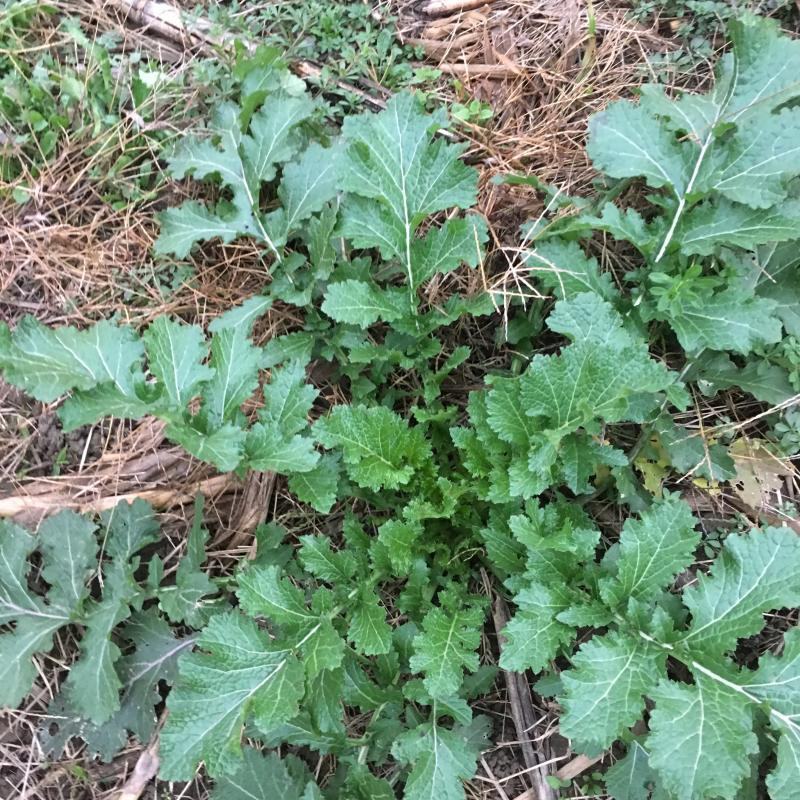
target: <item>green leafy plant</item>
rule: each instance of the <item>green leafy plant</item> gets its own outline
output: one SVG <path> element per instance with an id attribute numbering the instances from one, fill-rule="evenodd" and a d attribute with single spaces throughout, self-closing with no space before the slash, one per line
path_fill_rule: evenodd
<path id="1" fill-rule="evenodd" d="M 132 504 L 122 503 L 100 516 L 99 526 L 87 517 L 65 510 L 44 521 L 35 536 L 13 523 L 0 521 L 0 539 L 3 555 L 0 573 L 0 623 L 14 629 L 0 634 L 0 652 L 2 656 L 0 704 L 15 707 L 29 692 L 37 674 L 34 658 L 51 650 L 54 636 L 69 629 L 82 631 L 79 653 L 57 698 L 51 703 L 42 730 L 44 749 L 59 753 L 69 738 L 80 735 L 92 750 L 108 760 L 125 745 L 129 731 L 146 742 L 156 726 L 154 707 L 162 701 L 157 684 L 174 679 L 178 657 L 193 646 L 196 638 L 190 634 L 177 635 L 169 623 L 199 628 L 207 621 L 217 588 L 202 571 L 206 533 L 202 526 L 202 501 L 197 504 L 195 519 L 175 581 L 164 582 L 158 559 L 150 560 L 147 581 L 137 580 L 144 549 L 156 542 L 159 529 L 152 507 L 139 499 Z M 38 553 L 40 568 L 32 569 L 32 554 Z"/>
<path id="2" fill-rule="evenodd" d="M 306 384 L 304 371 L 293 363 L 273 372 L 271 384 L 264 388 L 265 407 L 258 412 L 258 420 L 251 424 L 239 407 L 256 391 L 264 351 L 251 343 L 249 335 L 255 317 L 270 307 L 269 297 L 254 297 L 214 321 L 210 342 L 199 327 L 160 316 L 141 336 L 129 327 L 104 321 L 82 332 L 72 327 L 50 330 L 29 316 L 12 333 L 0 327 L 0 356 L 7 379 L 26 389 L 34 398 L 48 402 L 69 391 L 73 391 L 59 412 L 65 428 L 71 430 L 112 414 L 118 418 L 138 419 L 151 414 L 167 421 L 166 435 L 192 454 L 227 471 L 243 465 L 284 474 L 313 471 L 319 458 L 307 433 L 307 415 L 318 392 Z M 193 412 L 190 401 L 200 398 L 200 407 Z"/>
<path id="3" fill-rule="evenodd" d="M 763 140 L 745 119 L 766 81 L 753 52 L 790 65 L 797 51 L 766 23 L 745 21 L 736 30 L 735 52 L 711 96 L 673 101 L 650 89 L 642 105 L 615 105 L 594 121 L 589 152 L 612 178 L 650 180 L 652 213 L 622 212 L 615 205 L 566 199 L 578 212 L 527 228 L 530 267 L 557 301 L 523 318 L 510 335 L 538 349 L 516 375 L 490 375 L 462 409 L 441 387 L 472 354 L 467 346 L 452 347 L 446 325 L 493 310 L 487 293 L 433 303 L 430 289 L 454 270 L 480 265 L 488 227 L 478 214 L 461 212 L 475 202 L 478 175 L 462 161 L 463 148 L 437 135 L 447 116 L 424 114 L 415 96 L 400 94 L 381 113 L 348 117 L 339 132 L 325 129 L 317 106 L 262 52 L 243 73 L 238 102 L 219 105 L 208 132 L 194 132 L 167 156 L 173 176 L 207 181 L 213 201 L 193 201 L 161 213 L 160 251 L 180 257 L 210 240 L 248 237 L 264 248 L 265 290 L 201 328 L 160 316 L 142 333 L 106 320 L 84 330 L 46 327 L 29 319 L 13 330 L 0 326 L 0 363 L 5 379 L 48 403 L 68 394 L 60 410 L 65 425 L 85 424 L 106 415 L 163 418 L 169 438 L 220 468 L 282 472 L 296 497 L 330 516 L 324 537 L 262 525 L 255 559 L 237 569 L 209 619 L 196 607 L 211 585 L 199 572 L 200 544 L 193 538 L 172 587 L 158 590 L 159 607 L 173 622 L 187 602 L 199 615 L 180 619 L 201 630 L 173 676 L 160 743 L 162 778 L 188 781 L 201 764 L 216 781 L 215 797 L 258 796 L 263 782 L 290 797 L 463 799 L 489 727 L 469 706 L 496 678 L 480 636 L 488 605 L 477 570 L 491 572 L 516 604 L 499 656 L 506 670 L 542 672 L 562 704 L 561 731 L 584 753 L 627 753 L 606 772 L 606 786 L 616 799 L 729 800 L 765 775 L 771 794 L 789 797 L 797 737 L 796 630 L 784 636 L 784 655 L 764 654 L 758 667 L 737 653 L 738 641 L 762 631 L 764 613 L 800 604 L 800 554 L 794 532 L 770 528 L 716 537 L 705 550 L 688 505 L 672 494 L 656 500 L 635 480 L 634 466 L 673 467 L 721 482 L 736 474 L 724 440 L 695 437 L 674 416 L 690 404 L 686 381 L 709 394 L 722 386 L 768 386 L 779 364 L 749 370 L 735 361 L 776 344 L 788 323 L 758 280 L 747 282 L 740 266 L 748 247 L 782 249 L 770 243 L 794 223 L 795 162 L 752 189 L 728 180 L 730 163 Z M 630 276 L 630 297 L 577 241 L 600 232 L 631 242 L 646 267 Z M 276 301 L 299 307 L 297 329 L 258 348 L 251 340 L 252 323 Z M 636 510 L 619 531 L 597 528 L 589 513 L 596 498 Z M 305 374 L 310 361 L 329 361 L 338 402 L 326 404 Z M 334 772 L 317 782 L 296 758 L 263 753 L 277 748 L 329 757 Z M 696 143 L 675 120 L 676 107 L 690 115 L 714 109 L 719 118 Z M 714 558 L 708 574 L 696 564 L 701 551 Z M 793 272 L 786 266 L 779 278 L 793 287 Z M 161 583 L 157 560 L 147 585 Z M 726 223 L 756 217 L 756 227 Z M 716 328 L 701 322 L 711 308 Z"/>
<path id="4" fill-rule="evenodd" d="M 31 33 L 38 25 L 51 25 L 55 6 L 24 1 L 8 3 L 0 27 L 3 54 L 0 58 L 0 129 L 3 135 L 0 151 L 0 181 L 9 186 L 14 199 L 21 204 L 36 196 L 42 174 L 61 156 L 63 150 L 81 141 L 92 160 L 86 176 L 103 189 L 110 202 L 121 205 L 148 197 L 158 184 L 159 173 L 150 154 L 167 140 L 167 131 L 154 123 L 182 87 L 153 63 L 115 53 L 117 38 L 107 34 L 90 40 L 75 19 L 65 18 L 58 23 L 58 36 L 65 44 L 57 48 L 38 48 Z"/>
<path id="5" fill-rule="evenodd" d="M 519 564 L 506 580 L 519 610 L 506 629 L 509 642 L 500 663 L 504 668 L 544 670 L 559 653 L 565 652 L 572 665 L 562 673 L 560 730 L 583 752 L 598 752 L 622 738 L 628 745 L 627 754 L 606 775 L 613 797 L 647 797 L 647 785 L 658 785 L 659 796 L 682 798 L 733 798 L 766 754 L 777 748 L 777 764 L 766 780 L 771 797 L 791 797 L 796 780 L 800 738 L 794 693 L 789 687 L 795 680 L 800 641 L 796 628 L 787 635 L 782 656 L 764 655 L 758 669 L 742 669 L 732 657 L 740 640 L 760 632 L 766 611 L 800 604 L 800 542 L 791 530 L 771 528 L 728 536 L 710 569 L 679 597 L 665 590 L 693 563 L 700 537 L 694 530 L 697 523 L 684 501 L 668 496 L 637 518 L 627 519 L 618 542 L 597 563 L 594 555 L 600 536 L 588 518 L 562 503 L 531 506 L 525 515 L 511 517 L 508 523 Z M 647 697 L 651 702 L 647 734 L 636 736 L 630 730 L 644 715 Z M 571 656 L 581 628 L 602 630 L 588 640 Z"/>

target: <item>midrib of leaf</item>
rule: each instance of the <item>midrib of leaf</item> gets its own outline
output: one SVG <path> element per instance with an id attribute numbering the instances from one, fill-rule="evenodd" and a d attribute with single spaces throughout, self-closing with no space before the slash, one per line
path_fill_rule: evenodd
<path id="1" fill-rule="evenodd" d="M 778 551 L 774 549 L 769 560 L 762 570 L 749 589 L 738 597 L 736 602 L 728 607 L 722 614 L 714 617 L 706 623 L 698 628 L 689 631 L 680 642 L 685 643 L 698 634 L 711 626 L 719 623 L 733 611 L 741 605 L 747 597 L 759 587 L 760 582 L 764 575 L 771 566 L 777 557 Z"/>
<path id="2" fill-rule="evenodd" d="M 194 636 L 178 642 L 177 641 L 176 646 L 153 661 L 135 662 L 137 666 L 140 664 L 144 665 L 137 672 L 129 676 L 125 683 L 125 688 L 127 688 L 147 674 L 157 669 L 167 660 L 182 650 L 195 644 L 198 637 Z"/>
<path id="3" fill-rule="evenodd" d="M 794 718 L 775 709 L 766 701 L 747 691 L 748 686 L 743 686 L 730 681 L 707 667 L 690 656 L 683 653 L 672 645 L 668 643 L 662 642 L 641 630 L 637 630 L 636 634 L 646 641 L 666 651 L 674 658 L 690 669 L 699 672 L 729 689 L 743 696 L 750 702 L 762 708 L 766 704 L 769 715 L 782 724 L 795 735 L 800 737 L 800 725 L 794 721 Z M 625 623 L 623 619 L 617 617 L 618 622 Z"/>
<path id="4" fill-rule="evenodd" d="M 655 264 L 660 261 L 673 237 L 679 221 L 686 207 L 687 196 L 691 193 L 698 176 L 702 164 L 714 138 L 714 129 L 719 122 L 728 105 L 738 83 L 739 69 L 738 58 L 734 63 L 734 74 L 725 97 L 718 108 L 713 120 L 708 127 L 708 131 L 702 144 L 689 181 L 685 189 L 678 199 L 678 205 L 667 233 L 655 258 Z M 753 105 L 751 104 L 739 112 L 740 114 Z"/>

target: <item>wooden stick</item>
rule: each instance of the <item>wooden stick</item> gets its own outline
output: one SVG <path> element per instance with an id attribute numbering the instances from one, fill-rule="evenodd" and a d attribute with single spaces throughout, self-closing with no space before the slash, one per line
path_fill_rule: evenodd
<path id="1" fill-rule="evenodd" d="M 422 14 L 429 16 L 444 16 L 481 7 L 490 5 L 495 0 L 429 0 L 420 10 Z"/>
<path id="2" fill-rule="evenodd" d="M 524 759 L 529 772 L 529 778 L 533 787 L 530 791 L 530 800 L 557 800 L 555 790 L 547 784 L 546 778 L 548 773 L 547 768 L 540 765 L 547 760 L 546 755 L 535 750 L 528 734 L 535 723 L 535 716 L 529 687 L 524 673 L 504 671 L 511 711 Z M 496 595 L 492 611 L 493 621 L 498 637 L 498 644 L 502 649 L 503 641 L 500 632 L 505 626 L 509 619 L 508 607 L 502 597 Z"/>
<path id="3" fill-rule="evenodd" d="M 518 77 L 524 74 L 522 70 L 517 67 L 498 64 L 449 63 L 440 63 L 435 67 L 448 74 L 461 75 L 468 77 L 472 76 L 476 77 L 481 76 L 493 78 L 501 78 Z"/>
<path id="4" fill-rule="evenodd" d="M 144 499 L 156 508 L 162 508 L 191 502 L 198 492 L 211 496 L 220 494 L 236 483 L 237 479 L 232 474 L 224 474 L 197 482 L 181 490 L 159 489 L 144 490 L 98 497 L 93 499 L 83 500 L 66 492 L 54 492 L 49 494 L 27 495 L 15 495 L 0 499 L 0 518 L 16 516 L 23 513 L 32 512 L 45 515 L 67 508 L 83 513 L 95 513 L 112 508 L 122 501 L 130 503 L 137 499 Z"/>
<path id="5" fill-rule="evenodd" d="M 158 740 L 156 737 L 146 749 L 142 751 L 132 773 L 114 800 L 139 800 L 147 785 L 157 774 L 160 762 L 158 754 Z"/>

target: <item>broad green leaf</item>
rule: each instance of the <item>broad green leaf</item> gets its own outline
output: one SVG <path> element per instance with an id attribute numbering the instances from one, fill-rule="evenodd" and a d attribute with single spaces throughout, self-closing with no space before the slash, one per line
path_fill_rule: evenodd
<path id="1" fill-rule="evenodd" d="M 243 572 L 239 578 L 237 596 L 244 611 L 253 616 L 266 616 L 278 623 L 297 625 L 308 629 L 318 624 L 319 616 L 308 609 L 303 592 L 286 578 L 280 578 L 279 567 L 271 566 L 262 568 L 251 568 Z"/>
<path id="2" fill-rule="evenodd" d="M 480 747 L 472 742 L 467 729 L 457 728 L 448 730 L 434 723 L 424 724 L 398 737 L 392 748 L 392 754 L 401 762 L 411 766 L 411 771 L 406 781 L 403 797 L 407 800 L 464 800 L 465 794 L 462 781 L 470 780 L 475 774 Z"/>
<path id="3" fill-rule="evenodd" d="M 215 372 L 203 389 L 203 410 L 215 426 L 231 419 L 239 409 L 242 403 L 252 395 L 258 385 L 258 376 L 262 355 L 261 350 L 253 345 L 248 336 L 248 325 L 240 323 L 234 327 L 223 328 L 214 334 L 211 340 L 211 356 L 209 365 Z"/>
<path id="4" fill-rule="evenodd" d="M 620 537 L 619 552 L 615 553 L 616 575 L 601 582 L 600 589 L 603 600 L 611 607 L 626 606 L 629 598 L 652 599 L 681 572 L 692 564 L 695 550 L 701 538 L 694 530 L 697 523 L 688 505 L 676 495 L 672 495 L 657 502 L 648 510 L 642 513 L 640 521 L 629 517 L 625 523 Z"/>
<path id="5" fill-rule="evenodd" d="M 424 254 L 412 247 L 418 226 L 428 215 L 456 206 L 466 209 L 474 204 L 476 195 L 476 173 L 459 159 L 464 147 L 434 138 L 434 131 L 446 123 L 442 114 L 428 115 L 421 111 L 418 101 L 412 94 L 404 93 L 391 98 L 384 112 L 347 118 L 342 129 L 348 148 L 342 171 L 342 188 L 349 193 L 342 208 L 342 232 L 359 248 L 378 247 L 386 260 L 396 258 L 402 264 L 411 295 L 416 291 L 418 278 L 429 270 L 419 259 Z M 469 230 L 464 232 L 463 247 L 467 247 L 466 240 L 474 237 Z"/>
<path id="6" fill-rule="evenodd" d="M 649 764 L 649 755 L 638 741 L 634 741 L 628 748 L 626 755 L 618 760 L 605 772 L 604 777 L 607 793 L 615 800 L 650 800 L 650 790 L 649 785 L 654 782 L 654 776 Z"/>
<path id="7" fill-rule="evenodd" d="M 763 614 L 769 610 L 800 605 L 800 540 L 794 532 L 787 528 L 766 528 L 762 530 L 754 529 L 748 534 L 733 534 L 727 537 L 725 544 L 710 573 L 684 592 L 684 602 L 692 614 L 692 622 L 682 641 L 686 646 L 720 653 L 734 649 L 738 639 L 754 635 L 764 626 Z"/>
<path id="8" fill-rule="evenodd" d="M 173 623 L 183 622 L 195 628 L 199 628 L 205 620 L 202 610 L 203 598 L 216 592 L 216 585 L 201 568 L 207 557 L 205 549 L 209 535 L 208 531 L 203 525 L 203 495 L 198 495 L 195 502 L 195 510 L 193 524 L 189 530 L 185 552 L 179 563 L 176 571 L 174 584 L 161 587 L 158 593 L 159 605 Z"/>
<path id="9" fill-rule="evenodd" d="M 626 100 L 613 102 L 603 111 L 593 116 L 590 121 L 587 151 L 595 166 L 613 178 L 644 177 L 650 187 L 667 187 L 679 196 L 683 194 L 691 175 L 691 147 L 686 143 L 680 143 L 675 136 L 650 110 L 645 99 L 638 106 Z"/>
<path id="10" fill-rule="evenodd" d="M 342 669 L 334 668 L 320 671 L 307 677 L 307 687 L 304 703 L 307 707 L 318 730 L 323 733 L 344 733 L 342 697 L 344 685 L 344 673 Z"/>
<path id="11" fill-rule="evenodd" d="M 273 370 L 270 382 L 264 389 L 265 408 L 260 411 L 259 418 L 265 425 L 273 426 L 286 436 L 300 432 L 307 427 L 309 413 L 319 392 L 313 386 L 306 384 L 305 366 L 296 360 L 283 367 Z"/>
<path id="12" fill-rule="evenodd" d="M 140 368 L 143 351 L 142 344 L 130 328 L 118 326 L 109 321 L 102 321 L 82 331 L 70 326 L 51 328 L 28 316 L 23 318 L 10 335 L 0 336 L 0 366 L 7 381 L 23 389 L 39 401 L 51 402 L 72 389 L 89 390 L 102 383 L 111 383 L 123 394 L 132 393 L 133 371 Z"/>
<path id="13" fill-rule="evenodd" d="M 470 267 L 475 267 L 480 263 L 483 255 L 483 246 L 488 238 L 487 226 L 483 218 L 476 215 L 469 215 L 464 218 L 453 218 L 448 220 L 440 227 L 431 228 L 423 238 L 416 238 L 411 245 L 412 282 L 414 286 L 419 286 L 437 274 L 446 274 L 465 264 Z"/>
<path id="14" fill-rule="evenodd" d="M 800 66 L 800 43 L 780 34 L 776 20 L 749 14 L 730 22 L 730 34 L 733 44 L 733 54 L 726 57 L 722 62 L 721 90 L 715 94 L 726 96 L 726 120 L 736 121 L 748 119 L 748 115 L 763 117 L 784 103 L 800 95 L 797 77 Z"/>
<path id="15" fill-rule="evenodd" d="M 68 614 L 78 609 L 89 593 L 87 582 L 97 565 L 97 542 L 95 536 L 96 527 L 89 519 L 66 509 L 44 520 L 39 528 L 37 547 L 42 554 L 43 564 L 41 575 L 50 587 L 47 596 L 48 604 Z M 15 577 L 19 581 L 24 571 Z"/>
<path id="16" fill-rule="evenodd" d="M 123 501 L 100 515 L 101 522 L 106 531 L 104 546 L 105 553 L 115 560 L 125 562 L 144 547 L 158 540 L 159 526 L 152 506 L 139 497 L 131 503 Z"/>
<path id="17" fill-rule="evenodd" d="M 494 432 L 505 442 L 523 447 L 529 446 L 532 436 L 540 429 L 527 414 L 521 395 L 523 383 L 517 378 L 502 378 L 493 382 L 491 389 L 487 394 L 486 403 L 489 424 Z"/>
<path id="18" fill-rule="evenodd" d="M 336 670 L 341 666 L 345 649 L 345 642 L 335 629 L 329 619 L 325 618 L 317 622 L 308 632 L 304 632 L 300 642 L 306 674 L 310 681 L 319 679 L 320 674 L 325 671 Z"/>
<path id="19" fill-rule="evenodd" d="M 227 423 L 209 433 L 196 429 L 190 423 L 169 423 L 165 429 L 165 434 L 172 441 L 180 445 L 188 452 L 200 460 L 214 464 L 220 470 L 225 472 L 235 469 L 242 460 L 242 454 L 245 441 L 245 432 L 235 424 Z"/>
<path id="20" fill-rule="evenodd" d="M 320 580 L 333 584 L 340 584 L 347 585 L 352 580 L 357 568 L 357 563 L 352 553 L 348 550 L 333 551 L 329 539 L 323 536 L 306 535 L 298 538 L 301 544 L 299 555 L 300 561 L 306 570 Z"/>
<path id="21" fill-rule="evenodd" d="M 389 489 L 407 484 L 416 470 L 424 464 L 430 453 L 430 445 L 426 440 L 420 427 L 410 428 L 406 421 L 384 407 L 367 408 L 363 406 L 336 406 L 329 416 L 318 421 L 313 429 L 320 443 L 329 448 L 341 446 L 344 461 L 353 480 L 361 486 L 377 490 L 384 486 Z"/>
<path id="22" fill-rule="evenodd" d="M 694 685 L 682 684 L 663 679 L 650 695 L 656 703 L 650 717 L 650 735 L 648 739 L 651 767 L 656 770 L 665 788 L 679 800 L 701 800 L 721 798 L 732 800 L 750 769 L 749 757 L 758 752 L 758 742 L 752 730 L 752 711 L 746 698 L 705 675 L 695 675 Z"/>
<path id="23" fill-rule="evenodd" d="M 348 632 L 348 637 L 355 647 L 356 651 L 364 655 L 377 655 L 389 653 L 391 647 L 391 638 L 392 630 L 386 620 L 386 613 L 377 596 L 372 591 L 362 590 L 352 612 L 352 616 Z"/>
<path id="24" fill-rule="evenodd" d="M 686 213 L 676 235 L 682 253 L 686 255 L 712 255 L 719 246 L 735 246 L 748 249 L 770 242 L 780 242 L 800 238 L 800 201 L 788 200 L 777 206 L 761 209 L 754 209 L 722 199 L 717 202 L 705 201 Z"/>
<path id="25" fill-rule="evenodd" d="M 169 716 L 160 737 L 161 777 L 165 780 L 190 780 L 201 760 L 212 777 L 234 772 L 241 762 L 241 736 L 245 721 L 252 717 L 257 725 L 266 729 L 294 717 L 304 690 L 302 668 L 294 656 L 284 650 L 275 650 L 266 634 L 259 630 L 254 622 L 234 612 L 212 617 L 197 642 L 198 650 L 181 658 L 179 678 L 168 697 Z"/>
<path id="26" fill-rule="evenodd" d="M 289 476 L 288 485 L 292 493 L 300 500 L 309 504 L 318 512 L 327 513 L 331 510 L 337 498 L 339 479 L 339 465 L 336 456 L 329 454 L 324 454 L 312 470 L 300 473 L 294 473 Z"/>
<path id="27" fill-rule="evenodd" d="M 480 608 L 466 605 L 449 604 L 443 608 L 437 606 L 428 611 L 422 622 L 422 630 L 413 640 L 414 653 L 410 661 L 411 670 L 425 674 L 424 686 L 433 698 L 444 698 L 457 694 L 465 671 L 474 672 L 478 667 L 478 657 L 476 651 L 479 645 L 484 615 Z"/>
<path id="28" fill-rule="evenodd" d="M 210 379 L 214 374 L 211 368 L 202 364 L 208 354 L 208 347 L 202 331 L 199 327 L 171 319 L 165 316 L 159 316 L 149 327 L 143 336 L 147 352 L 150 372 L 159 380 L 172 405 L 181 410 L 185 409 L 188 401 L 198 393 L 199 386 Z"/>
<path id="29" fill-rule="evenodd" d="M 800 796 L 800 783 L 797 778 L 800 773 L 800 727 L 796 722 L 781 729 L 777 752 L 777 764 L 774 770 L 767 776 L 766 783 L 770 798 L 781 798 L 785 800 L 798 800 Z"/>
<path id="30" fill-rule="evenodd" d="M 261 753 L 251 748 L 245 748 L 243 755 L 243 760 L 238 769 L 229 775 L 224 775 L 217 779 L 210 796 L 212 800 L 279 800 L 303 800 L 303 794 L 307 780 L 297 775 L 297 770 L 289 771 L 288 761 L 283 759 L 276 753 Z"/>
<path id="31" fill-rule="evenodd" d="M 423 527 L 418 523 L 412 523 L 397 519 L 391 519 L 382 524 L 378 531 L 378 541 L 384 545 L 393 568 L 401 575 L 406 574 L 411 568 L 415 555 L 415 544 L 421 537 L 423 533 Z"/>
<path id="32" fill-rule="evenodd" d="M 410 313 L 407 292 L 394 288 L 382 289 L 368 283 L 356 280 L 347 280 L 329 285 L 321 309 L 330 317 L 338 322 L 353 324 L 366 328 L 379 320 L 390 322 Z"/>
<path id="33" fill-rule="evenodd" d="M 716 190 L 731 200 L 756 208 L 768 208 L 786 199 L 788 180 L 800 173 L 800 146 L 796 135 L 800 127 L 800 108 L 787 108 L 777 113 L 760 115 L 738 125 L 735 134 L 712 152 L 712 157 L 703 164 L 705 174 L 700 177 L 700 184 L 705 191 Z"/>
<path id="34" fill-rule="evenodd" d="M 573 640 L 575 633 L 574 628 L 557 620 L 555 615 L 568 609 L 576 597 L 565 587 L 550 587 L 535 582 L 518 593 L 513 599 L 517 609 L 514 616 L 505 626 L 502 633 L 506 640 L 502 649 L 500 665 L 503 669 L 517 671 L 531 670 L 538 673 L 558 654 L 560 648 Z"/>
<path id="35" fill-rule="evenodd" d="M 794 720 L 800 719 L 800 628 L 795 627 L 785 633 L 783 651 L 779 657 L 768 652 L 760 658 L 759 667 L 754 673 L 747 676 L 747 683 L 743 686 L 749 693 L 768 703 L 774 709 Z"/>
<path id="36" fill-rule="evenodd" d="M 241 329 L 245 336 L 249 336 L 251 332 L 256 319 L 266 313 L 272 306 L 272 299 L 264 295 L 253 295 L 239 305 L 225 312 L 211 322 L 208 327 L 209 331 L 215 334 L 230 329 Z"/>
<path id="37" fill-rule="evenodd" d="M 337 146 L 326 149 L 313 142 L 298 159 L 285 166 L 281 183 L 278 189 L 278 197 L 282 204 L 280 212 L 281 238 L 284 240 L 313 214 L 320 211 L 338 193 L 340 180 L 341 150 Z"/>
<path id="38" fill-rule="evenodd" d="M 302 141 L 295 131 L 296 126 L 313 114 L 315 105 L 312 99 L 307 95 L 292 97 L 276 93 L 268 98 L 250 120 L 249 134 L 242 137 L 241 146 L 245 159 L 246 174 L 254 192 L 258 190 L 260 183 L 273 180 L 276 173 L 276 166 L 285 162 L 292 158 Z"/>
<path id="39" fill-rule="evenodd" d="M 177 207 L 166 209 L 158 214 L 159 234 L 154 245 L 154 252 L 158 255 L 173 255 L 179 259 L 186 259 L 196 243 L 218 238 L 227 244 L 239 236 L 250 232 L 250 216 L 240 214 L 222 216 L 208 210 L 201 202 L 190 200 Z"/>
<path id="40" fill-rule="evenodd" d="M 113 383 L 104 383 L 86 391 L 75 389 L 59 409 L 58 414 L 65 432 L 70 432 L 82 426 L 94 424 L 105 417 L 115 417 L 121 419 L 137 420 L 151 413 L 157 413 L 160 409 L 160 404 L 140 399 L 134 386 L 131 394 L 125 394 Z M 144 374 L 140 374 L 135 377 L 136 384 L 141 387 L 144 383 Z"/>
<path id="41" fill-rule="evenodd" d="M 74 620 L 88 595 L 87 581 L 96 563 L 97 544 L 94 535 L 95 525 L 71 511 L 63 511 L 43 522 L 37 537 L 32 537 L 21 528 L 5 521 L 0 522 L 0 623 L 14 623 L 14 630 L 0 634 L 0 706 L 16 707 L 30 690 L 37 673 L 32 658 L 38 653 L 51 650 L 53 633 Z M 29 570 L 27 558 L 37 546 L 42 554 L 42 578 L 50 587 L 44 600 L 28 589 L 27 577 Z"/>
<path id="42" fill-rule="evenodd" d="M 258 422 L 247 432 L 246 447 L 247 460 L 250 467 L 255 470 L 285 474 L 309 472 L 315 468 L 321 456 L 314 449 L 313 440 L 300 435 L 284 436 L 275 428 Z"/>
<path id="43" fill-rule="evenodd" d="M 104 723 L 119 707 L 120 701 L 119 694 L 122 684 L 115 665 L 122 653 L 111 636 L 118 624 L 129 617 L 131 604 L 139 592 L 129 567 L 125 562 L 114 562 L 105 576 L 102 599 L 91 604 L 82 620 L 86 628 L 80 647 L 80 659 L 71 667 L 64 689 L 73 707 L 94 724 Z"/>
<path id="44" fill-rule="evenodd" d="M 578 748 L 607 748 L 642 717 L 645 706 L 644 698 L 652 692 L 665 669 L 666 657 L 665 652 L 639 638 L 614 632 L 603 636 L 596 636 L 582 646 L 572 661 L 572 668 L 560 674 L 565 692 L 559 698 L 563 711 L 560 721 L 561 732 L 572 739 Z"/>
<path id="45" fill-rule="evenodd" d="M 596 259 L 588 258 L 578 243 L 559 239 L 550 239 L 537 243 L 535 249 L 527 254 L 525 263 L 539 281 L 559 299 L 568 299 L 582 293 L 593 292 L 605 300 L 612 301 L 619 294 L 608 272 L 602 272 Z"/>
<path id="46" fill-rule="evenodd" d="M 784 402 L 795 395 L 796 391 L 789 381 L 788 373 L 779 366 L 760 360 L 748 360 L 742 368 L 737 367 L 727 354 L 719 353 L 706 353 L 697 360 L 691 370 L 691 377 L 697 379 L 703 393 L 710 396 L 723 389 L 738 387 L 751 394 L 760 401 L 776 405 Z"/>
<path id="47" fill-rule="evenodd" d="M 757 347 L 778 342 L 781 338 L 781 322 L 775 315 L 774 302 L 760 298 L 744 298 L 733 288 L 717 295 L 699 300 L 685 301 L 677 304 L 670 314 L 669 318 L 681 344 L 688 353 L 697 353 L 701 350 L 728 350 L 747 355 Z"/>
<path id="48" fill-rule="evenodd" d="M 156 613 L 151 610 L 133 615 L 122 627 L 121 636 L 132 643 L 135 649 L 115 663 L 122 685 L 122 694 L 119 711 L 116 716 L 142 741 L 147 741 L 152 734 L 157 721 L 154 708 L 162 702 L 158 684 L 162 681 L 171 686 L 177 677 L 179 656 L 195 644 L 195 636 L 177 637 L 168 623 Z"/>

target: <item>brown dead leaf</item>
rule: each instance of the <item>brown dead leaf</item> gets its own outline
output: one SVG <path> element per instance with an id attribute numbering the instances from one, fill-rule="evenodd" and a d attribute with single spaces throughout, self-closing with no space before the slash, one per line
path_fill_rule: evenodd
<path id="1" fill-rule="evenodd" d="M 754 509 L 758 509 L 769 503 L 770 496 L 781 491 L 784 486 L 783 479 L 792 475 L 790 466 L 771 452 L 766 446 L 766 442 L 760 439 L 741 438 L 734 442 L 729 451 L 735 463 L 736 479 L 733 483 L 734 490 L 741 500 Z"/>

